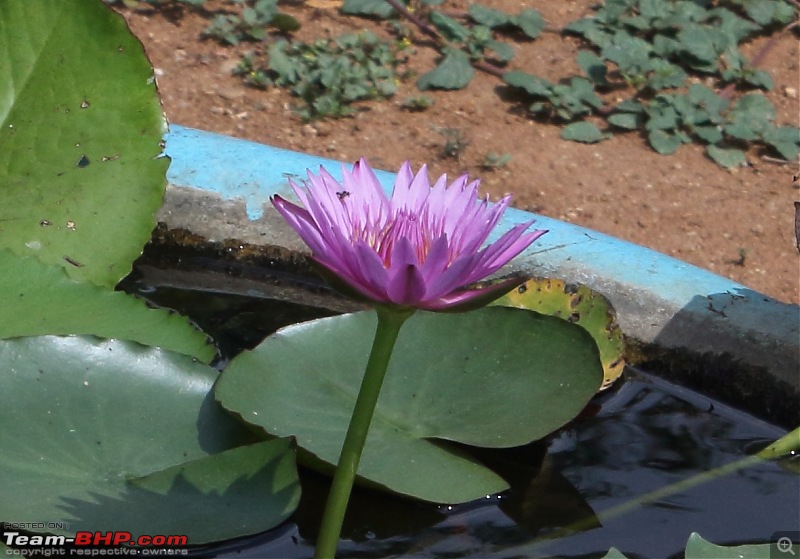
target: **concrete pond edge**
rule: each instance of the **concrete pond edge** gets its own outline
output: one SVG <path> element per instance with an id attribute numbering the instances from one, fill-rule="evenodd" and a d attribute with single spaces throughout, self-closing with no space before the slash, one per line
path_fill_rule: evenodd
<path id="1" fill-rule="evenodd" d="M 639 360 L 664 362 L 665 357 L 678 365 L 668 367 L 664 374 L 683 376 L 685 381 L 741 405 L 754 397 L 759 409 L 767 407 L 765 415 L 788 426 L 800 423 L 800 307 L 776 300 L 735 282 L 666 255 L 576 225 L 510 208 L 494 233 L 498 236 L 515 224 L 535 220 L 534 227 L 550 230 L 502 272 L 520 272 L 541 277 L 551 277 L 586 285 L 605 296 L 614 306 L 621 329 L 639 352 Z M 304 178 L 308 170 L 317 173 L 322 166 L 338 179 L 341 175 L 341 162 L 172 124 L 165 138 L 165 153 L 171 160 L 165 204 L 157 218 L 169 230 L 183 230 L 212 242 L 238 241 L 258 246 L 267 245 L 307 254 L 307 249 L 267 200 L 275 194 L 294 199 L 287 180 Z M 381 183 L 390 192 L 395 173 L 378 172 Z"/>

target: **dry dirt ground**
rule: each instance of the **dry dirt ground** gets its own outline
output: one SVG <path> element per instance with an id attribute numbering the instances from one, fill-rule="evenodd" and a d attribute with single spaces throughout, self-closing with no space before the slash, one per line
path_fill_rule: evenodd
<path id="1" fill-rule="evenodd" d="M 393 99 L 358 104 L 359 112 L 352 118 L 304 123 L 291 108 L 296 101 L 282 89 L 259 90 L 247 87 L 231 73 L 243 53 L 256 48 L 251 42 L 232 48 L 199 38 L 208 21 L 202 14 L 193 12 L 122 11 L 134 32 L 141 39 L 156 70 L 166 115 L 171 122 L 349 162 L 363 156 L 375 167 L 395 171 L 407 159 L 416 167 L 427 162 L 432 179 L 445 172 L 453 178 L 465 172 L 482 180 L 482 188 L 493 198 L 512 192 L 517 207 L 584 226 L 654 249 L 725 276 L 785 302 L 800 303 L 799 261 L 794 232 L 794 199 L 800 199 L 797 162 L 781 164 L 764 157 L 763 151 L 751 150 L 746 167 L 726 171 L 707 159 L 698 145 L 682 146 L 674 156 L 658 156 L 637 133 L 617 134 L 613 139 L 591 145 L 561 141 L 559 126 L 535 121 L 501 100 L 502 84 L 498 78 L 480 72 L 466 90 L 429 92 L 435 104 L 425 112 L 410 112 L 402 107 L 403 100 L 418 93 L 413 78 L 402 84 Z M 522 69 L 554 81 L 579 71 L 574 60 L 580 42 L 547 32 L 534 41 L 517 43 L 510 69 Z M 778 109 L 778 124 L 798 124 L 798 36 L 784 32 L 761 65 L 774 77 L 775 87 L 768 97 Z M 303 2 L 280 5 L 303 24 L 294 37 L 307 41 L 366 28 L 388 38 L 384 23 L 340 15 L 335 8 L 313 8 Z M 590 13 L 594 0 L 538 1 L 525 3 L 539 10 L 552 29 Z M 408 67 L 418 75 L 433 67 L 436 54 L 429 46 L 417 45 Z M 457 158 L 444 155 L 445 129 L 458 129 L 465 143 Z M 510 154 L 509 164 L 490 171 L 481 167 L 487 153 Z M 521 5 L 513 0 L 491 0 L 484 3 L 514 13 Z M 751 57 L 765 43 L 762 38 L 742 50 Z M 449 8 L 467 9 L 467 1 L 451 1 Z"/>

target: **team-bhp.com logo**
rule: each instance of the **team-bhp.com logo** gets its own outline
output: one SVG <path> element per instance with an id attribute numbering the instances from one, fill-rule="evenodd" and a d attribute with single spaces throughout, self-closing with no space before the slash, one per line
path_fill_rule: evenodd
<path id="1" fill-rule="evenodd" d="M 187 555 L 188 538 L 184 535 L 142 535 L 134 536 L 131 532 L 123 531 L 92 532 L 88 531 L 78 531 L 73 538 L 60 535 L 28 535 L 18 531 L 4 530 L 2 540 L 9 549 L 5 551 L 7 556 L 35 557 L 68 556 L 146 555 L 154 556 L 175 555 Z"/>

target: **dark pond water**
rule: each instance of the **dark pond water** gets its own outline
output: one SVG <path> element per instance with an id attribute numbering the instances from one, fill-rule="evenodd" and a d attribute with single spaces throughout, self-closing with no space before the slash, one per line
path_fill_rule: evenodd
<path id="1" fill-rule="evenodd" d="M 679 558 L 692 531 L 719 545 L 770 541 L 773 532 L 800 530 L 800 456 L 756 464 L 685 490 L 621 511 L 643 495 L 751 455 L 786 431 L 645 372 L 629 369 L 613 389 L 595 398 L 584 416 L 545 440 L 520 448 L 480 456 L 511 482 L 511 490 L 457 507 L 425 504 L 364 490 L 354 492 L 339 551 L 341 557 L 364 558 L 395 557 L 444 558 L 476 557 L 487 558 L 602 557 L 612 545 L 631 558 Z M 126 288 L 191 315 L 205 329 L 221 339 L 227 353 L 255 345 L 265 334 L 286 323 L 336 312 L 272 301 L 258 294 L 235 294 L 225 289 L 205 289 L 198 293 L 175 286 L 154 288 L 132 278 Z M 197 557 L 246 558 L 310 558 L 327 490 L 327 479 L 303 470 L 303 495 L 300 507 L 289 523 L 267 533 L 192 552 Z"/>
<path id="2" fill-rule="evenodd" d="M 680 557 L 690 534 L 696 531 L 714 543 L 767 542 L 776 531 L 797 530 L 800 525 L 800 481 L 797 457 L 777 463 L 761 463 L 616 515 L 613 508 L 630 502 L 647 493 L 742 458 L 782 435 L 785 431 L 640 371 L 628 370 L 620 387 L 596 400 L 601 409 L 594 416 L 575 423 L 541 443 L 499 456 L 500 468 L 514 483 L 509 491 L 472 503 L 454 506 L 421 505 L 361 490 L 353 499 L 355 513 L 345 527 L 340 556 L 357 558 L 402 557 L 439 558 L 478 557 L 483 558 L 602 557 L 612 545 L 632 557 L 662 558 Z M 325 482 L 314 477 L 295 520 L 273 532 L 204 551 L 205 556 L 253 558 L 311 558 L 319 510 L 324 502 Z"/>

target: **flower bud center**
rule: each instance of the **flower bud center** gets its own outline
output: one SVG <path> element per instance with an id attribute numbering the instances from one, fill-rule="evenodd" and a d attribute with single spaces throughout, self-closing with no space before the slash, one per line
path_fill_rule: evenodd
<path id="1" fill-rule="evenodd" d="M 415 250 L 418 264 L 422 265 L 427 257 L 433 238 L 433 233 L 428 226 L 427 222 L 420 216 L 407 210 L 400 210 L 391 217 L 380 229 L 376 231 L 370 242 L 387 268 L 391 265 L 391 260 L 395 245 L 402 237 L 408 239 Z"/>

